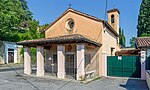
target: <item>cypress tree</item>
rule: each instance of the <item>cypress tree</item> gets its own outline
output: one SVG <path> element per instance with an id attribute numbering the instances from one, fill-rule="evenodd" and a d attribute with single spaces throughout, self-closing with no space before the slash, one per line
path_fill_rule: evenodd
<path id="1" fill-rule="evenodd" d="M 137 35 L 138 37 L 145 36 L 150 36 L 150 0 L 142 0 L 141 6 L 140 7 L 140 11 L 138 17 L 138 23 L 137 28 L 138 30 Z"/>
<path id="2" fill-rule="evenodd" d="M 119 44 L 123 46 L 124 48 L 125 46 L 126 42 L 125 44 L 126 41 L 123 29 L 122 30 L 120 26 L 119 31 Z"/>
<path id="3" fill-rule="evenodd" d="M 122 36 L 121 34 L 122 40 L 122 45 L 124 48 L 126 43 L 125 42 L 125 37 L 123 29 L 122 30 Z"/>

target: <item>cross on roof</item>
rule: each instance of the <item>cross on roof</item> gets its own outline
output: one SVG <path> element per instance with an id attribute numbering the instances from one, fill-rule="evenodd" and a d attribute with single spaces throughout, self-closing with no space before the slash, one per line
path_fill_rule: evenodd
<path id="1" fill-rule="evenodd" d="M 71 8 L 71 4 L 69 4 L 69 8 Z"/>

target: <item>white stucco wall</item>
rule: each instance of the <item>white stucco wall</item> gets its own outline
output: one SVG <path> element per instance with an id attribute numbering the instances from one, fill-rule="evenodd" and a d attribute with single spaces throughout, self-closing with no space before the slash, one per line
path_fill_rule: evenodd
<path id="1" fill-rule="evenodd" d="M 114 48 L 113 53 L 113 55 L 115 55 L 115 51 L 116 53 L 118 47 L 117 46 L 117 39 L 118 41 L 117 36 L 114 35 L 110 30 L 106 28 L 107 29 L 102 30 L 102 45 L 103 43 L 102 48 L 102 53 L 107 53 L 108 56 L 112 55 L 111 54 L 111 48 Z"/>
<path id="2" fill-rule="evenodd" d="M 146 52 L 148 52 L 146 54 L 148 58 L 150 55 L 150 48 L 148 48 Z"/>

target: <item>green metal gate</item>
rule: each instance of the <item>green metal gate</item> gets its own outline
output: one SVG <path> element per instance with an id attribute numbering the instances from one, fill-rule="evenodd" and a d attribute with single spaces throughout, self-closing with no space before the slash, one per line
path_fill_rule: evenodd
<path id="1" fill-rule="evenodd" d="M 140 78 L 141 76 L 141 68 L 140 57 L 138 56 L 108 56 L 107 59 L 107 75 L 110 76 L 125 77 L 133 77 Z"/>
<path id="2" fill-rule="evenodd" d="M 146 58 L 146 70 L 150 70 L 150 56 L 149 56 L 147 57 Z"/>

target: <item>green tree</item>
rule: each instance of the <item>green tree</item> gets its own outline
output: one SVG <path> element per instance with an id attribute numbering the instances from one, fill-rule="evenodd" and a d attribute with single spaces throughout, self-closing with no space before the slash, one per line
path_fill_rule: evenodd
<path id="1" fill-rule="evenodd" d="M 150 36 L 150 33 L 144 33 L 140 36 L 143 37 Z"/>
<path id="2" fill-rule="evenodd" d="M 41 38 L 44 38 L 45 36 L 45 34 L 44 29 L 49 26 L 49 24 L 45 24 L 40 26 L 39 27 L 38 33 L 39 32 Z"/>
<path id="3" fill-rule="evenodd" d="M 26 0 L 1 0 L 0 3 L 0 40 L 5 41 L 11 41 L 16 42 L 24 40 L 32 39 L 43 38 L 44 36 L 44 34 L 43 29 L 45 29 L 40 27 L 44 27 L 46 26 L 44 25 L 45 26 L 40 26 L 38 21 L 33 19 L 32 13 L 29 9 L 27 5 L 27 4 Z M 40 28 L 40 31 L 39 29 Z"/>
<path id="4" fill-rule="evenodd" d="M 43 29 L 48 25 L 39 25 L 39 21 L 38 21 L 34 19 L 33 18 L 32 12 L 29 9 L 26 0 L 0 0 L 0 40 L 5 41 L 10 41 L 17 42 L 19 41 L 32 39 L 43 38 L 45 37 Z M 32 48 L 31 51 L 32 54 L 35 54 L 36 50 L 37 49 Z M 35 59 L 35 55 L 32 55 L 32 58 Z M 21 54 L 23 55 L 23 48 Z M 35 61 L 37 60 L 32 60 Z"/>
<path id="5" fill-rule="evenodd" d="M 145 36 L 150 36 L 150 0 L 142 0 L 141 6 L 140 7 L 140 11 L 138 17 L 138 23 L 137 28 L 138 30 L 137 35 L 138 37 Z"/>
<path id="6" fill-rule="evenodd" d="M 19 0 L 1 0 L 0 3 L 0 31 L 1 37 L 0 35 L 0 40 L 9 41 L 14 41 L 12 42 L 19 41 L 19 37 L 18 35 L 20 31 L 21 27 L 22 29 L 21 24 L 24 22 L 31 20 L 31 18 L 32 16 L 27 15 L 27 11 L 29 14 L 29 10 L 28 9 L 24 10 L 26 9 L 23 9 L 23 5 L 21 1 Z"/>
<path id="7" fill-rule="evenodd" d="M 126 40 L 123 29 L 122 30 L 120 26 L 119 31 L 119 44 L 123 46 L 124 48 L 126 44 L 126 42 L 125 44 Z"/>
<path id="8" fill-rule="evenodd" d="M 33 15 L 31 11 L 29 10 L 26 0 L 20 0 L 22 7 L 25 12 L 26 16 L 23 18 L 26 20 L 32 20 L 33 16 L 31 15 Z"/>
<path id="9" fill-rule="evenodd" d="M 124 48 L 126 44 L 126 40 L 123 29 L 122 30 L 122 36 L 121 34 L 122 39 L 123 43 L 122 41 L 122 45 Z"/>
<path id="10" fill-rule="evenodd" d="M 130 40 L 130 47 L 135 47 L 135 41 L 136 37 L 132 37 Z"/>

